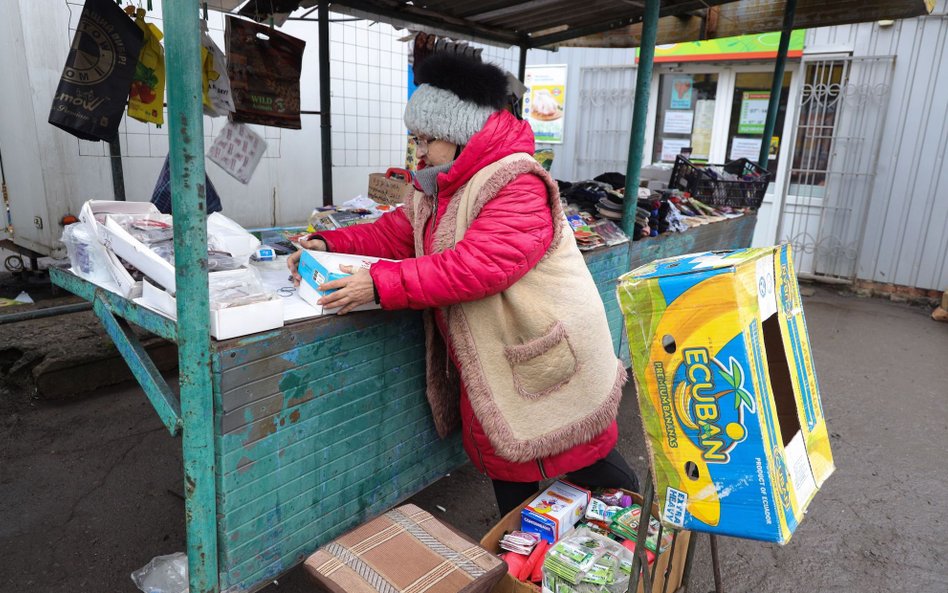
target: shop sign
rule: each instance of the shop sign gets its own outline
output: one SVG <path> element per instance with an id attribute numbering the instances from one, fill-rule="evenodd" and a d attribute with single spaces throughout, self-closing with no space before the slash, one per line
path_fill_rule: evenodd
<path id="1" fill-rule="evenodd" d="M 769 103 L 770 95 L 770 91 L 747 91 L 742 93 L 742 99 L 738 125 L 738 134 L 763 134 L 765 126 Z"/>
<path id="2" fill-rule="evenodd" d="M 524 83 L 527 88 L 523 102 L 523 116 L 531 125 L 537 143 L 559 144 L 564 142 L 567 65 L 526 66 Z"/>
<path id="3" fill-rule="evenodd" d="M 655 46 L 654 62 L 724 61 L 731 60 L 766 59 L 776 59 L 780 32 L 770 32 L 761 34 L 740 36 L 683 43 L 664 44 Z M 792 31 L 787 56 L 793 58 L 802 56 L 806 29 Z M 636 63 L 638 60 L 638 50 L 636 50 Z"/>

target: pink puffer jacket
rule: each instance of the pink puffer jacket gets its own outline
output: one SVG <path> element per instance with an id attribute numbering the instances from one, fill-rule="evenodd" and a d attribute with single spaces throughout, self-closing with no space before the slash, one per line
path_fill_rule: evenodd
<path id="1" fill-rule="evenodd" d="M 439 174 L 436 214 L 425 230 L 425 257 L 415 257 L 412 225 L 401 209 L 384 215 L 376 223 L 320 233 L 331 251 L 373 256 L 403 261 L 376 263 L 370 271 L 384 309 L 415 309 L 436 308 L 479 299 L 505 290 L 535 266 L 549 247 L 554 232 L 546 186 L 534 175 L 520 176 L 503 188 L 497 196 L 486 204 L 454 249 L 432 254 L 431 236 L 454 194 L 481 168 L 519 151 L 531 154 L 535 151 L 533 134 L 528 124 L 505 112 L 496 112 L 464 148 L 449 172 Z M 462 385 L 461 416 L 464 446 L 474 465 L 491 478 L 511 481 L 530 482 L 580 469 L 604 457 L 616 444 L 618 427 L 614 421 L 602 434 L 592 440 L 545 459 L 516 464 L 500 457 L 495 451 L 472 409 Z M 436 310 L 436 318 L 443 336 L 447 336 L 443 316 Z"/>

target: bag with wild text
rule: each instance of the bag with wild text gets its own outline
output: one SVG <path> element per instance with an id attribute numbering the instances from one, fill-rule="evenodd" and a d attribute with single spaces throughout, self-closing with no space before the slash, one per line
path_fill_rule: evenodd
<path id="1" fill-rule="evenodd" d="M 86 0 L 77 27 L 61 78 L 53 99 L 48 122 L 84 140 L 111 140 L 115 138 L 125 109 L 143 40 L 143 32 L 113 0 Z"/>
<path id="2" fill-rule="evenodd" d="M 300 129 L 300 79 L 305 41 L 298 39 L 262 25 L 228 16 L 226 27 L 227 72 L 229 76 L 235 109 L 231 119 L 236 122 L 249 123 L 293 129 Z"/>

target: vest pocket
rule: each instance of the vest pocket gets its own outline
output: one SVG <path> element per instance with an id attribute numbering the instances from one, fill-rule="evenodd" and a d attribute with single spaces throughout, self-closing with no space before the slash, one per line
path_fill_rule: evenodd
<path id="1" fill-rule="evenodd" d="M 562 387 L 578 372 L 579 364 L 563 323 L 557 320 L 544 335 L 522 344 L 505 346 L 504 351 L 505 356 L 512 369 L 515 388 L 520 395 L 529 399 L 536 399 L 548 395 Z"/>

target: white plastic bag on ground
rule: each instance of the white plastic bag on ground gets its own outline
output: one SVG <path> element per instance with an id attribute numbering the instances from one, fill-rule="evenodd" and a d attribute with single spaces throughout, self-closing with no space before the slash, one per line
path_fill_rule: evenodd
<path id="1" fill-rule="evenodd" d="M 189 593 L 187 555 L 179 552 L 174 554 L 156 557 L 143 567 L 131 574 L 131 578 L 136 586 L 145 593 Z"/>

